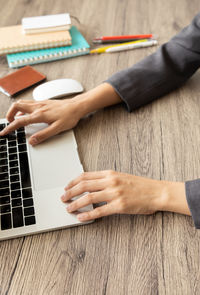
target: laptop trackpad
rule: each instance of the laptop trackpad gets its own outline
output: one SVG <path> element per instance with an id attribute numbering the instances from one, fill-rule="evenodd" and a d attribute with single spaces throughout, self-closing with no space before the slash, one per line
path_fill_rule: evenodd
<path id="1" fill-rule="evenodd" d="M 30 156 L 30 162 L 32 178 L 33 186 L 36 191 L 39 191 L 67 185 L 69 181 L 73 179 L 82 173 L 82 166 L 78 156 L 77 147 L 73 131 L 67 131 L 48 140 L 34 147 L 28 145 Z M 40 129 L 42 129 L 41 126 L 46 126 L 43 124 L 37 124 L 26 127 L 27 138 L 28 137 Z"/>

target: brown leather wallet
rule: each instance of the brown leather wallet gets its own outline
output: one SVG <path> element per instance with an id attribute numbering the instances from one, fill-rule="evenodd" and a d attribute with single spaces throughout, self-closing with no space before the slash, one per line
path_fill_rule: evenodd
<path id="1" fill-rule="evenodd" d="M 31 86 L 43 81 L 47 78 L 45 76 L 30 66 L 26 66 L 0 79 L 0 91 L 7 95 L 8 96 L 13 96 L 26 89 Z"/>

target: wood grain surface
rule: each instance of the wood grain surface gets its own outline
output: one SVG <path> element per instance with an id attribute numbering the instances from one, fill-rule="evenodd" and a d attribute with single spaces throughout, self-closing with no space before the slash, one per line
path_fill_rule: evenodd
<path id="1" fill-rule="evenodd" d="M 194 228 L 191 217 L 170 213 L 158 213 L 151 216 L 141 216 L 115 215 L 98 220 L 93 224 L 0 242 L 0 295 L 60 295 L 64 294 L 75 295 L 132 295 L 178 294 L 183 295 L 200 294 L 200 278 L 199 264 L 200 232 Z M 141 108 L 129 114 L 123 106 L 111 107 L 100 111 L 87 119 L 81 120 L 75 130 L 81 160 L 86 171 L 110 169 L 158 179 L 183 181 L 200 177 L 200 73 L 198 72 L 181 88 L 147 106 Z M 92 38 L 101 35 L 153 33 L 158 35 L 160 45 L 165 42 L 190 22 L 193 17 L 200 9 L 199 0 L 167 0 L 83 0 L 0 0 L 0 26 L 20 24 L 22 17 L 67 12 L 71 13 L 73 24 L 79 28 L 92 46 Z M 74 78 L 81 82 L 87 90 L 99 84 L 115 72 L 133 64 L 157 49 L 153 47 L 132 51 L 91 56 L 86 56 L 33 66 L 38 70 L 47 75 L 48 80 L 59 78 Z M 0 93 L 0 116 L 4 117 L 8 108 L 15 99 L 10 99 Z M 0 78 L 12 71 L 8 66 L 5 57 L 0 57 Z M 32 88 L 16 98 L 32 98 Z"/>

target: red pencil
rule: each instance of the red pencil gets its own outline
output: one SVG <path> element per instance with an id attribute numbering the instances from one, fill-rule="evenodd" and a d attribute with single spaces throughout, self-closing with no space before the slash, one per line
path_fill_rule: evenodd
<path id="1" fill-rule="evenodd" d="M 143 35 L 130 35 L 114 36 L 104 36 L 97 38 L 96 37 L 93 41 L 93 43 L 119 43 L 128 41 L 132 41 L 140 39 L 149 39 L 153 38 L 153 35 L 151 34 L 147 34 Z"/>

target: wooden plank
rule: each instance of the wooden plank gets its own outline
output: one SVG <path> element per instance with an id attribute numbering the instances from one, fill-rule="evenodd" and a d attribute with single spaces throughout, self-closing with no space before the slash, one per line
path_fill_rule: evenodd
<path id="1" fill-rule="evenodd" d="M 158 213 L 151 216 L 111 216 L 97 221 L 90 225 L 0 242 L 0 295 L 27 294 L 61 294 L 80 295 L 106 294 L 110 295 L 139 294 L 198 294 L 199 287 L 199 231 L 194 229 L 191 218 L 171 213 Z M 158 179 L 180 181 L 200 177 L 200 138 L 199 134 L 200 110 L 199 98 L 200 86 L 200 76 L 198 72 L 185 86 L 161 99 L 130 114 L 121 106 L 111 107 L 81 121 L 75 129 L 75 133 L 79 148 L 80 157 L 86 171 L 110 169 Z M 186 0 L 179 1 L 139 0 L 114 1 L 80 0 L 69 1 L 59 0 L 30 1 L 14 0 L 1 0 L 0 26 L 18 24 L 23 16 L 69 12 L 73 17 L 73 23 L 79 27 L 90 43 L 94 36 L 131 33 L 154 33 L 158 35 L 160 44 L 166 41 L 183 27 L 189 23 L 198 10 L 199 4 L 197 0 L 193 1 L 192 5 Z M 48 80 L 64 77 L 77 79 L 83 84 L 86 90 L 96 86 L 117 71 L 130 66 L 157 49 L 147 48 L 133 51 L 76 58 L 33 66 L 38 70 L 47 75 Z M 9 106 L 16 99 L 9 99 L 0 93 L 0 113 L 3 118 Z M 5 57 L 0 57 L 0 77 L 14 70 L 8 69 Z M 26 99 L 32 97 L 32 88 L 17 97 Z"/>

